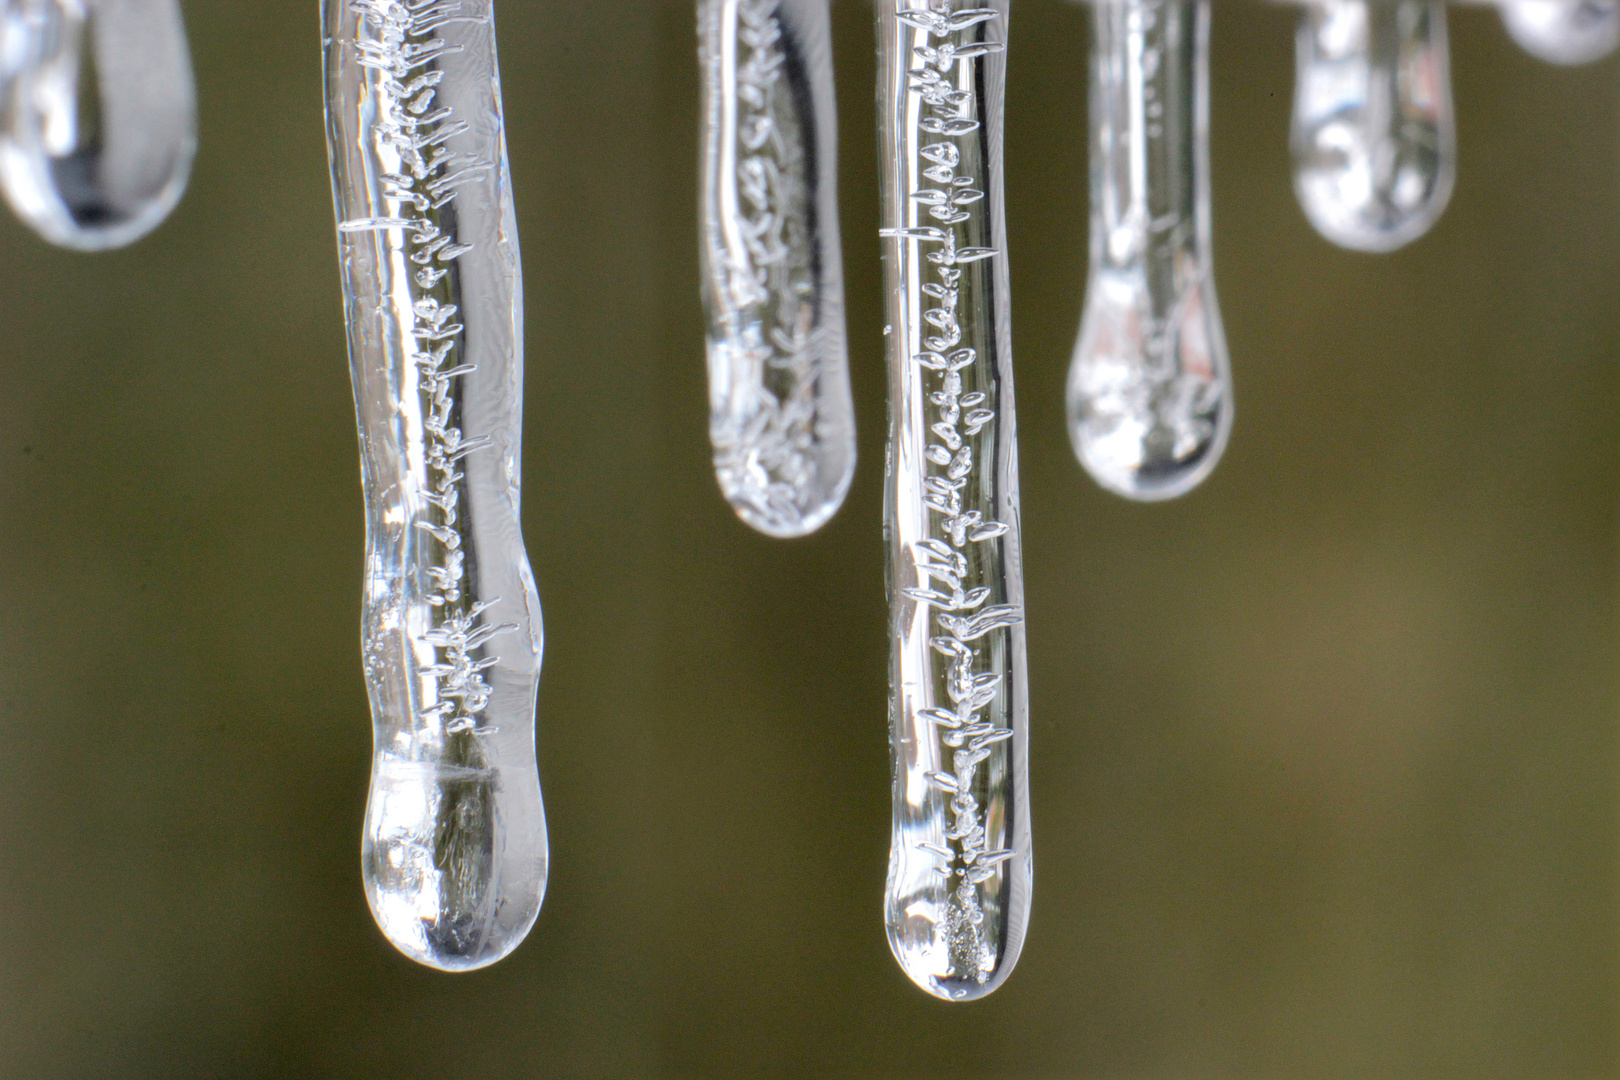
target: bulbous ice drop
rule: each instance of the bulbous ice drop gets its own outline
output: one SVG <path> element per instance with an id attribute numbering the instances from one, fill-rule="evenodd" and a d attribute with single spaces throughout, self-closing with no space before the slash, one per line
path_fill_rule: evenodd
<path id="1" fill-rule="evenodd" d="M 1591 62 L 1610 54 L 1620 42 L 1620 3 L 1615 0 L 1500 0 L 1501 17 L 1510 35 L 1520 47 L 1541 60 L 1560 65 L 1577 65 Z"/>
<path id="2" fill-rule="evenodd" d="M 1296 40 L 1296 89 L 1291 138 L 1297 196 L 1310 222 L 1325 238 L 1342 247 L 1369 252 L 1389 252 L 1423 235 L 1441 215 L 1451 195 L 1454 176 L 1454 126 L 1444 4 L 1438 0 L 1311 0 L 1301 10 Z"/>
<path id="3" fill-rule="evenodd" d="M 1215 293 L 1211 254 L 1208 147 L 1208 6 L 1191 0 L 1098 0 L 1095 4 L 1090 108 L 1091 138 L 1090 274 L 1080 332 L 1069 374 L 1066 400 L 1071 441 L 1081 463 L 1102 487 L 1128 498 L 1145 501 L 1177 497 L 1198 484 L 1214 467 L 1224 449 L 1233 417 L 1226 344 Z"/>
<path id="4" fill-rule="evenodd" d="M 983 997 L 1007 979 L 1022 949 L 1031 901 L 1032 869 L 1028 791 L 1028 699 L 1006 234 L 1002 196 L 1004 58 L 1009 0 L 878 0 L 880 168 L 889 383 L 889 431 L 885 516 L 891 631 L 892 838 L 885 907 L 889 946 L 909 978 L 936 997 L 956 1001 Z"/>
<path id="5" fill-rule="evenodd" d="M 521 270 L 504 136 L 491 0 L 323 0 L 328 130 L 368 531 L 361 639 L 374 728 L 374 758 L 363 845 L 363 875 L 371 909 L 386 937 L 407 956 L 432 967 L 457 971 L 488 965 L 510 952 L 526 935 L 538 914 L 547 879 L 548 849 L 534 743 L 535 702 L 541 659 L 540 610 L 519 527 L 522 366 Z"/>
<path id="6" fill-rule="evenodd" d="M 121 247 L 140 239 L 165 219 L 184 193 L 196 147 L 195 90 L 185 32 L 177 0 L 0 0 L 0 187 L 14 212 L 48 241 L 72 249 L 91 251 Z"/>
<path id="7" fill-rule="evenodd" d="M 819 528 L 841 505 L 854 472 L 855 449 L 852 399 L 848 375 L 836 185 L 836 121 L 827 0 L 699 0 L 697 7 L 704 104 L 701 244 L 714 462 L 721 489 L 742 520 L 768 536 L 803 536 Z"/>

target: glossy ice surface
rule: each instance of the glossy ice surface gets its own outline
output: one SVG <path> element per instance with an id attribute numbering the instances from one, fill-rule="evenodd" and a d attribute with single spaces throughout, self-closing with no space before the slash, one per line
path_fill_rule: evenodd
<path id="1" fill-rule="evenodd" d="M 1501 0 L 1500 7 L 1503 22 L 1512 37 L 1523 49 L 1542 60 L 1561 65 L 1585 64 L 1607 56 L 1620 42 L 1620 0 Z"/>
<path id="2" fill-rule="evenodd" d="M 947 0 L 878 0 L 880 161 L 890 402 L 885 518 L 891 615 L 891 702 L 893 826 L 885 911 L 890 947 L 906 973 L 927 992 L 948 1000 L 979 998 L 1000 986 L 1018 960 L 1028 919 L 1032 879 L 1028 790 L 1028 699 L 1001 149 L 1008 0 L 981 6 Z"/>
<path id="3" fill-rule="evenodd" d="M 1389 252 L 1421 236 L 1440 217 L 1450 197 L 1454 175 L 1454 126 L 1444 3 L 1425 0 L 1324 0 L 1306 3 L 1300 12 L 1296 43 L 1296 90 L 1291 138 L 1296 194 L 1310 222 L 1325 238 L 1343 247 L 1370 252 Z"/>
<path id="4" fill-rule="evenodd" d="M 14 211 L 47 240 L 65 247 L 89 251 L 121 247 L 141 238 L 163 221 L 184 193 L 196 147 L 195 91 L 185 33 L 177 0 L 0 0 L 0 188 Z"/>
<path id="5" fill-rule="evenodd" d="M 1066 391 L 1070 434 L 1077 457 L 1097 482 L 1112 492 L 1141 501 L 1171 498 L 1192 489 L 1214 467 L 1226 443 L 1233 415 L 1226 344 L 1215 294 L 1211 255 L 1207 131 L 1208 6 L 1185 0 L 1101 0 L 1095 4 L 1091 71 L 1091 262 L 1085 306 Z"/>
<path id="6" fill-rule="evenodd" d="M 818 528 L 840 507 L 852 477 L 855 459 L 853 412 L 847 364 L 836 186 L 836 134 L 833 74 L 827 0 L 698 0 L 698 18 L 703 87 L 702 257 L 714 460 L 721 489 L 743 521 L 771 536 L 801 536 Z"/>
<path id="7" fill-rule="evenodd" d="M 534 712 L 541 657 L 541 612 L 519 529 L 522 351 L 520 262 L 506 158 L 491 0 L 324 0 L 329 137 L 368 530 L 361 639 L 374 726 L 375 754 L 363 844 L 363 875 L 373 914 L 390 941 L 414 960 L 443 969 L 472 969 L 500 959 L 521 941 L 536 918 L 546 883 L 548 850 L 534 744 Z"/>

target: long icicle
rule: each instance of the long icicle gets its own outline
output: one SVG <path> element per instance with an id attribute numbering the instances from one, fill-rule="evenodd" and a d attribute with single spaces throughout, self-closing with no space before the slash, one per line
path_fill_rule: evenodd
<path id="1" fill-rule="evenodd" d="M 534 753 L 534 712 L 541 657 L 540 609 L 519 526 L 522 383 L 521 271 L 503 128 L 491 0 L 323 0 L 329 143 L 360 441 L 368 536 L 361 640 L 374 724 L 375 752 L 363 845 L 364 879 L 373 914 L 389 940 L 413 960 L 448 971 L 475 968 L 497 961 L 520 942 L 536 919 L 548 874 L 545 823 Z"/>
<path id="2" fill-rule="evenodd" d="M 885 518 L 891 614 L 891 703 L 893 826 L 885 912 L 890 948 L 909 977 L 927 992 L 950 1001 L 981 997 L 1001 985 L 1017 961 L 1027 925 L 1032 884 L 1027 747 L 1028 700 L 1006 238 L 1002 199 L 1002 116 L 1008 0 L 973 8 L 953 0 L 906 6 L 906 0 L 878 0 L 880 162 L 890 399 Z"/>
<path id="3" fill-rule="evenodd" d="M 1296 195 L 1307 217 L 1320 234 L 1340 247 L 1375 253 L 1390 252 L 1420 237 L 1439 219 L 1449 201 L 1454 181 L 1455 140 L 1445 5 L 1441 0 L 1307 0 L 1300 13 L 1297 33 L 1295 97 L 1291 139 Z"/>
<path id="4" fill-rule="evenodd" d="M 1068 380 L 1067 407 L 1071 440 L 1079 461 L 1102 487 L 1131 499 L 1160 500 L 1184 494 L 1211 472 L 1223 452 L 1232 423 L 1233 403 L 1226 344 L 1214 287 L 1208 163 L 1208 6 L 1195 0 L 1095 0 L 1091 72 L 1090 269 L 1084 313 Z"/>
<path id="5" fill-rule="evenodd" d="M 0 158 L 0 190 L 19 217 L 48 241 L 70 249 L 94 251 L 126 246 L 155 229 L 176 206 L 186 187 L 196 147 L 195 89 L 185 30 L 177 0 L 0 0 Z"/>
<path id="6" fill-rule="evenodd" d="M 827 0 L 698 0 L 698 22 L 704 96 L 702 254 L 714 463 L 721 489 L 741 519 L 765 534 L 788 538 L 813 532 L 837 511 L 847 491 L 855 464 L 853 409 L 848 373 L 837 199 L 835 101 Z"/>

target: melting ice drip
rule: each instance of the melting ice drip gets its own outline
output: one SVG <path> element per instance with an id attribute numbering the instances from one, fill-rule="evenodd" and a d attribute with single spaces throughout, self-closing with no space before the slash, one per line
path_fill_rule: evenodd
<path id="1" fill-rule="evenodd" d="M 487 0 L 336 0 L 327 7 L 329 117 L 368 505 L 368 578 L 364 638 L 377 741 L 365 847 L 367 893 L 381 928 L 402 951 L 431 966 L 469 969 L 497 960 L 523 939 L 538 909 L 545 878 L 544 824 L 533 760 L 533 701 L 539 661 L 538 606 L 517 526 L 517 445 L 521 421 L 520 283 L 495 68 L 492 14 Z"/>
<path id="2" fill-rule="evenodd" d="M 1024 669 L 1011 374 L 1006 331 L 1006 272 L 1001 250 L 999 142 L 999 114 L 1005 8 L 937 4 L 880 15 L 886 85 L 894 97 L 882 119 L 899 163 L 886 179 L 884 236 L 899 241 L 888 263 L 890 290 L 891 445 L 889 515 L 894 614 L 895 829 L 887 909 L 891 948 L 908 974 L 927 991 L 952 1000 L 983 996 L 1006 978 L 1021 945 L 1028 895 L 1028 826 L 1024 779 Z M 978 69 L 994 57 L 993 74 Z"/>
<path id="3" fill-rule="evenodd" d="M 714 462 L 721 489 L 745 522 L 772 536 L 798 536 L 814 531 L 838 509 L 851 481 L 855 455 L 851 397 L 847 374 L 837 217 L 831 60 L 826 0 L 699 0 L 699 28 L 705 95 L 703 246 Z"/>

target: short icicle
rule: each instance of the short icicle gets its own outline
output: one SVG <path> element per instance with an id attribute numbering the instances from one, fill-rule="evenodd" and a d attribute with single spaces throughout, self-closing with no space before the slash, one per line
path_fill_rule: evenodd
<path id="1" fill-rule="evenodd" d="M 1374 253 L 1390 252 L 1423 235 L 1441 217 L 1454 185 L 1455 136 L 1444 2 L 1437 0 L 1307 0 L 1300 13 L 1296 41 L 1296 87 L 1291 139 L 1296 195 L 1307 217 L 1321 235 L 1343 248 Z"/>
<path id="2" fill-rule="evenodd" d="M 719 486 L 743 522 L 772 537 L 796 537 L 815 531 L 837 511 L 849 487 L 855 463 L 853 408 L 848 372 L 837 201 L 835 101 L 827 0 L 700 0 L 697 4 L 704 101 L 701 246 L 710 396 L 710 431 Z"/>
<path id="3" fill-rule="evenodd" d="M 74 250 L 97 251 L 127 246 L 156 228 L 176 206 L 186 187 L 196 147 L 195 89 L 185 30 L 177 0 L 0 0 L 0 190 L 19 217 L 49 242 Z"/>
<path id="4" fill-rule="evenodd" d="M 1180 496 L 1201 482 L 1216 465 L 1227 442 L 1234 412 L 1227 351 L 1214 285 L 1210 216 L 1208 140 L 1208 4 L 1190 0 L 1097 0 L 1095 4 L 1090 106 L 1090 267 L 1085 304 L 1067 386 L 1068 427 L 1077 458 L 1099 485 L 1124 497 L 1148 502 Z"/>
<path id="5" fill-rule="evenodd" d="M 548 849 L 534 743 L 535 701 L 541 661 L 540 609 L 519 525 L 522 382 L 521 272 L 504 137 L 491 0 L 323 0 L 328 129 L 368 530 L 361 641 L 374 725 L 375 752 L 363 842 L 363 876 L 372 912 L 387 938 L 407 956 L 433 968 L 464 971 L 500 960 L 524 938 L 537 916 L 547 879 Z"/>
<path id="6" fill-rule="evenodd" d="M 892 835 L 885 912 L 890 947 L 908 977 L 929 993 L 952 1002 L 982 997 L 1001 985 L 1017 961 L 1028 921 L 1032 882 L 1028 779 L 1028 699 L 1006 237 L 1002 198 L 1002 118 L 1008 0 L 974 4 L 974 0 L 878 0 L 880 165 L 890 398 L 885 518 L 891 614 Z"/>
<path id="7" fill-rule="evenodd" d="M 1593 62 L 1611 53 L 1620 42 L 1620 0 L 1499 0 L 1502 20 L 1512 39 L 1528 53 L 1546 62 L 1562 65 L 1577 65 Z"/>

